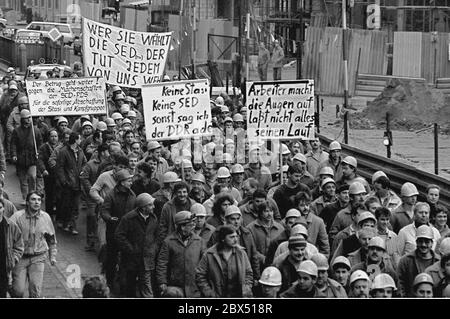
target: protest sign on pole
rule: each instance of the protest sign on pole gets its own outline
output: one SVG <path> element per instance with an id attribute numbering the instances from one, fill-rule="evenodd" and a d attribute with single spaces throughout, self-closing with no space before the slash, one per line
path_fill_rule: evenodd
<path id="1" fill-rule="evenodd" d="M 92 114 L 107 114 L 105 90 L 106 92 L 106 81 L 102 78 L 63 78 L 61 79 L 33 80 L 25 82 L 29 99 L 30 111 L 33 116 L 81 115 Z"/>
<path id="2" fill-rule="evenodd" d="M 142 96 L 144 104 L 144 116 L 147 140 L 175 139 L 196 137 L 201 136 L 207 136 L 212 134 L 211 114 L 209 91 L 210 91 L 209 80 L 205 79 L 199 80 L 191 80 L 172 82 L 165 82 L 142 87 Z"/>
<path id="3" fill-rule="evenodd" d="M 83 57 L 85 72 L 86 76 L 103 77 L 108 84 L 129 87 L 141 87 L 148 84 L 159 83 L 163 74 L 170 46 L 172 32 L 158 33 L 139 32 L 120 28 L 83 18 Z"/>
<path id="4" fill-rule="evenodd" d="M 314 137 L 314 80 L 297 80 L 295 81 L 257 82 L 247 82 L 246 93 L 246 102 L 248 110 L 247 115 L 247 130 L 249 141 L 283 139 L 303 139 L 308 140 Z"/>

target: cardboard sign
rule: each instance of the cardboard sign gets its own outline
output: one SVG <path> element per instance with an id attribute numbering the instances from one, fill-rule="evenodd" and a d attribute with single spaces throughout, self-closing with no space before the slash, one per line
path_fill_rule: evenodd
<path id="1" fill-rule="evenodd" d="M 210 101 L 209 94 L 210 88 L 208 79 L 192 80 L 172 82 L 166 82 L 142 87 L 142 94 L 144 105 L 144 116 L 146 128 L 146 134 L 147 140 L 176 139 L 203 136 L 207 136 L 212 134 Z"/>
<path id="2" fill-rule="evenodd" d="M 171 41 L 172 32 L 162 33 L 156 33 L 138 32 L 95 22 L 84 18 L 83 21 L 83 53 L 85 70 L 85 74 L 90 77 L 103 77 L 108 84 L 117 85 L 127 87 L 141 87 L 145 85 L 161 82 Z"/>
<path id="3" fill-rule="evenodd" d="M 247 130 L 249 140 L 280 139 L 312 139 L 314 136 L 314 80 L 301 80 L 297 81 L 257 82 L 247 82 L 246 94 L 247 98 L 246 102 L 248 110 L 247 115 Z"/>
<path id="4" fill-rule="evenodd" d="M 79 116 L 89 114 L 107 114 L 106 103 L 106 83 L 104 79 L 100 78 L 68 78 L 66 79 L 55 79 L 27 81 L 26 84 L 30 107 L 30 113 L 34 116 L 78 115 Z"/>

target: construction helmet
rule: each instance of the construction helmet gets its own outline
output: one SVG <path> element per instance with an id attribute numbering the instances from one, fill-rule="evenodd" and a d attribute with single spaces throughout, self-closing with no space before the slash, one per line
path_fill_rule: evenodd
<path id="1" fill-rule="evenodd" d="M 231 177 L 231 175 L 229 169 L 226 167 L 220 167 L 217 172 L 217 178 L 227 178 Z"/>
<path id="2" fill-rule="evenodd" d="M 351 156 L 349 156 L 345 157 L 342 161 L 342 163 L 345 163 L 353 167 L 353 168 L 357 168 L 357 162 L 356 158 Z"/>
<path id="3" fill-rule="evenodd" d="M 353 272 L 350 277 L 350 285 L 354 283 L 355 281 L 360 280 L 365 280 L 369 282 L 370 282 L 370 279 L 367 273 L 362 270 L 357 270 Z"/>
<path id="4" fill-rule="evenodd" d="M 410 196 L 419 195 L 419 193 L 416 187 L 413 183 L 407 182 L 403 184 L 401 188 L 401 196 L 410 197 Z"/>
<path id="5" fill-rule="evenodd" d="M 307 161 L 305 155 L 301 154 L 302 153 L 298 153 L 294 156 L 293 160 L 297 160 L 301 162 L 306 164 Z"/>
<path id="6" fill-rule="evenodd" d="M 392 288 L 393 290 L 397 289 L 394 281 L 392 277 L 388 274 L 384 273 L 379 273 L 381 274 L 376 275 L 374 279 L 373 280 L 371 289 L 373 290 L 380 289 Z"/>
<path id="7" fill-rule="evenodd" d="M 379 177 L 383 176 L 387 178 L 388 178 L 386 174 L 382 171 L 379 171 L 375 172 L 372 176 L 372 185 Z"/>
<path id="8" fill-rule="evenodd" d="M 244 173 L 244 167 L 240 164 L 236 164 L 232 166 L 231 170 L 231 174 L 235 174 Z"/>
<path id="9" fill-rule="evenodd" d="M 238 113 L 236 113 L 233 117 L 233 121 L 236 122 L 244 122 L 244 119 L 242 115 Z"/>
<path id="10" fill-rule="evenodd" d="M 112 86 L 112 90 L 111 88 L 112 93 L 116 93 L 115 92 L 121 91 L 121 88 L 118 86 Z"/>
<path id="11" fill-rule="evenodd" d="M 121 126 L 130 125 L 131 127 L 132 123 L 131 120 L 127 118 L 125 118 L 122 123 Z"/>
<path id="12" fill-rule="evenodd" d="M 223 122 L 224 123 L 228 122 L 232 122 L 233 124 L 233 119 L 232 118 L 228 116 L 227 118 L 226 116 Z"/>
<path id="13" fill-rule="evenodd" d="M 175 183 L 181 181 L 181 179 L 179 179 L 178 175 L 174 172 L 169 171 L 169 172 L 164 173 L 163 178 L 163 182 L 164 184 L 169 183 Z"/>
<path id="14" fill-rule="evenodd" d="M 116 101 L 119 100 L 124 100 L 125 98 L 124 94 L 120 93 L 116 95 L 115 99 Z"/>
<path id="15" fill-rule="evenodd" d="M 301 262 L 298 268 L 297 267 L 297 272 L 298 274 L 300 272 L 305 273 L 311 276 L 317 277 L 318 275 L 318 269 L 316 265 L 313 261 L 309 260 L 307 260 L 302 262 Z"/>
<path id="16" fill-rule="evenodd" d="M 114 121 L 116 120 L 123 119 L 123 117 L 121 113 L 117 112 L 116 112 L 112 114 L 111 117 Z"/>
<path id="17" fill-rule="evenodd" d="M 62 123 L 67 123 L 68 125 L 68 121 L 67 118 L 66 118 L 62 116 L 60 117 L 59 118 L 57 123 L 58 125 Z"/>
<path id="18" fill-rule="evenodd" d="M 238 215 L 242 216 L 242 214 L 239 208 L 235 205 L 232 205 L 228 206 L 225 212 L 224 218 L 225 216 L 225 218 L 231 215 L 236 214 L 240 214 Z"/>
<path id="19" fill-rule="evenodd" d="M 207 213 L 205 208 L 202 204 L 196 203 L 194 203 L 191 207 L 190 209 L 191 213 L 195 215 L 196 217 L 199 216 L 207 216 Z"/>
<path id="20" fill-rule="evenodd" d="M 329 268 L 329 266 L 328 261 L 326 256 L 320 253 L 316 253 L 316 254 L 312 256 L 310 260 L 314 262 L 316 265 L 318 270 L 328 270 Z"/>
<path id="21" fill-rule="evenodd" d="M 17 105 L 28 104 L 29 104 L 29 101 L 27 96 L 25 95 L 23 95 L 19 97 L 17 101 Z"/>
<path id="22" fill-rule="evenodd" d="M 86 126 L 91 126 L 93 129 L 93 125 L 90 121 L 86 121 L 82 124 L 82 128 L 84 128 Z"/>
<path id="23" fill-rule="evenodd" d="M 106 118 L 105 122 L 108 127 L 115 127 L 116 125 L 116 124 L 112 118 Z"/>
<path id="24" fill-rule="evenodd" d="M 281 273 L 278 268 L 277 268 L 273 266 L 266 267 L 263 271 L 259 280 L 259 283 L 269 286 L 281 286 L 282 282 L 282 277 Z"/>
<path id="25" fill-rule="evenodd" d="M 150 151 L 160 148 L 161 148 L 161 146 L 159 142 L 157 141 L 149 141 L 147 145 L 147 149 Z"/>
<path id="26" fill-rule="evenodd" d="M 225 101 L 224 101 L 223 97 L 219 96 L 215 99 L 216 106 L 217 105 L 224 105 Z"/>
<path id="27" fill-rule="evenodd" d="M 156 199 L 149 194 L 147 193 L 142 193 L 136 197 L 136 206 L 139 207 L 144 207 L 148 205 L 153 203 L 155 200 Z"/>
<path id="28" fill-rule="evenodd" d="M 281 151 L 282 155 L 286 155 L 291 154 L 291 152 L 286 144 L 282 144 L 281 149 Z"/>
<path id="29" fill-rule="evenodd" d="M 385 252 L 386 250 L 386 244 L 384 239 L 378 236 L 374 236 L 376 237 L 371 238 L 368 245 L 368 248 L 373 247 L 377 247 L 383 249 Z"/>
<path id="30" fill-rule="evenodd" d="M 199 173 L 197 173 L 192 176 L 192 181 L 198 181 L 204 184 L 206 184 L 206 180 L 203 174 Z"/>
<path id="31" fill-rule="evenodd" d="M 337 267 L 337 265 L 345 265 L 348 270 L 351 270 L 351 264 L 347 257 L 342 256 L 338 256 L 332 261 L 332 265 L 331 265 L 333 269 L 336 269 Z"/>
<path id="32" fill-rule="evenodd" d="M 450 254 L 450 237 L 445 237 L 441 242 L 439 246 L 439 251 L 441 255 L 442 256 Z"/>
<path id="33" fill-rule="evenodd" d="M 174 220 L 176 225 L 185 224 L 190 222 L 196 217 L 189 211 L 181 211 L 177 213 L 176 213 L 174 217 Z"/>
<path id="34" fill-rule="evenodd" d="M 299 218 L 301 215 L 300 211 L 294 208 L 290 209 L 286 212 L 285 219 L 292 218 L 292 217 Z"/>
<path id="35" fill-rule="evenodd" d="M 424 283 L 427 283 L 432 285 L 433 287 L 434 283 L 434 282 L 431 276 L 427 273 L 421 273 L 417 275 L 414 280 L 413 285 L 414 289 L 417 285 Z"/>
<path id="36" fill-rule="evenodd" d="M 128 118 L 136 118 L 137 116 L 136 112 L 132 110 L 130 110 L 127 115 Z"/>
<path id="37" fill-rule="evenodd" d="M 291 236 L 295 236 L 302 235 L 306 240 L 308 237 L 308 231 L 306 227 L 304 225 L 300 224 L 297 224 L 293 226 L 291 230 Z"/>
<path id="38" fill-rule="evenodd" d="M 342 150 L 340 143 L 337 141 L 332 141 L 329 146 L 329 151 L 338 150 Z"/>
<path id="39" fill-rule="evenodd" d="M 107 124 L 105 122 L 101 121 L 100 120 L 97 124 L 97 130 L 102 132 L 107 130 Z"/>
<path id="40" fill-rule="evenodd" d="M 364 211 L 360 213 L 357 219 L 357 224 L 359 225 L 364 221 L 369 219 L 374 221 L 376 223 L 377 221 L 375 217 L 371 212 L 367 211 Z"/>
<path id="41" fill-rule="evenodd" d="M 332 183 L 336 185 L 336 181 L 335 183 L 334 179 L 330 178 L 326 178 L 322 181 L 321 185 L 322 189 L 326 184 L 331 183 Z"/>
<path id="42" fill-rule="evenodd" d="M 322 168 L 321 168 L 319 172 L 319 175 L 325 175 L 334 176 L 334 171 L 331 167 L 327 166 Z"/>
<path id="43" fill-rule="evenodd" d="M 31 118 L 31 114 L 29 110 L 25 109 L 23 109 L 20 113 L 20 118 L 22 119 Z"/>
<path id="44" fill-rule="evenodd" d="M 353 182 L 349 187 L 349 194 L 351 195 L 355 195 L 367 192 L 364 186 L 359 182 Z"/>
<path id="45" fill-rule="evenodd" d="M 129 104 L 123 104 L 120 108 L 120 113 L 128 113 L 130 111 L 130 107 Z"/>

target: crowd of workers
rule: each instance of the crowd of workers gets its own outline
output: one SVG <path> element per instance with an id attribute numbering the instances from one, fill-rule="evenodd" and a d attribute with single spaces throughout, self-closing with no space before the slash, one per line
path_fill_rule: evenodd
<path id="1" fill-rule="evenodd" d="M 105 296 L 124 297 L 218 297 L 321 298 L 450 297 L 450 237 L 448 210 L 439 203 L 440 187 L 429 184 L 426 200 L 418 201 L 419 192 L 413 183 L 404 183 L 398 195 L 391 189 L 389 176 L 381 171 L 374 173 L 370 182 L 358 175 L 358 162 L 354 157 L 342 155 L 340 142 L 334 140 L 325 153 L 317 136 L 310 141 L 298 140 L 283 141 L 282 146 L 245 140 L 247 110 L 241 96 L 231 97 L 223 93 L 211 101 L 212 135 L 195 140 L 161 141 L 146 141 L 143 105 L 139 90 L 108 86 L 108 113 L 103 116 L 57 117 L 32 117 L 23 83 L 16 81 L 13 69 L 3 80 L 3 93 L 0 99 L 0 184 L 2 188 L 0 203 L 0 297 L 40 297 L 46 260 L 57 264 L 56 228 L 61 229 L 60 236 L 77 236 L 81 226 L 86 228 L 86 250 L 98 254 L 106 282 L 99 278 L 88 279 L 83 293 L 88 297 Z M 8 161 L 15 166 L 23 199 L 18 211 L 3 189 Z M 81 225 L 78 216 L 83 216 L 87 224 Z M 242 138 L 244 147 L 237 147 Z"/>

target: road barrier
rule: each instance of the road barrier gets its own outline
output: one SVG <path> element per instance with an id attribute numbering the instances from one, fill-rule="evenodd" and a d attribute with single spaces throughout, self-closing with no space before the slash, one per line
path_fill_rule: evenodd
<path id="1" fill-rule="evenodd" d="M 343 155 L 357 157 L 358 165 L 358 174 L 365 178 L 370 182 L 374 172 L 381 170 L 385 172 L 391 181 L 391 187 L 398 195 L 402 186 L 406 181 L 415 184 L 420 194 L 419 200 L 426 201 L 426 189 L 428 185 L 433 184 L 440 186 L 440 203 L 450 208 L 450 182 L 446 179 L 430 173 L 420 170 L 415 167 L 405 164 L 396 161 L 343 144 L 341 144 Z M 327 150 L 332 140 L 322 135 L 319 135 L 323 148 Z"/>

